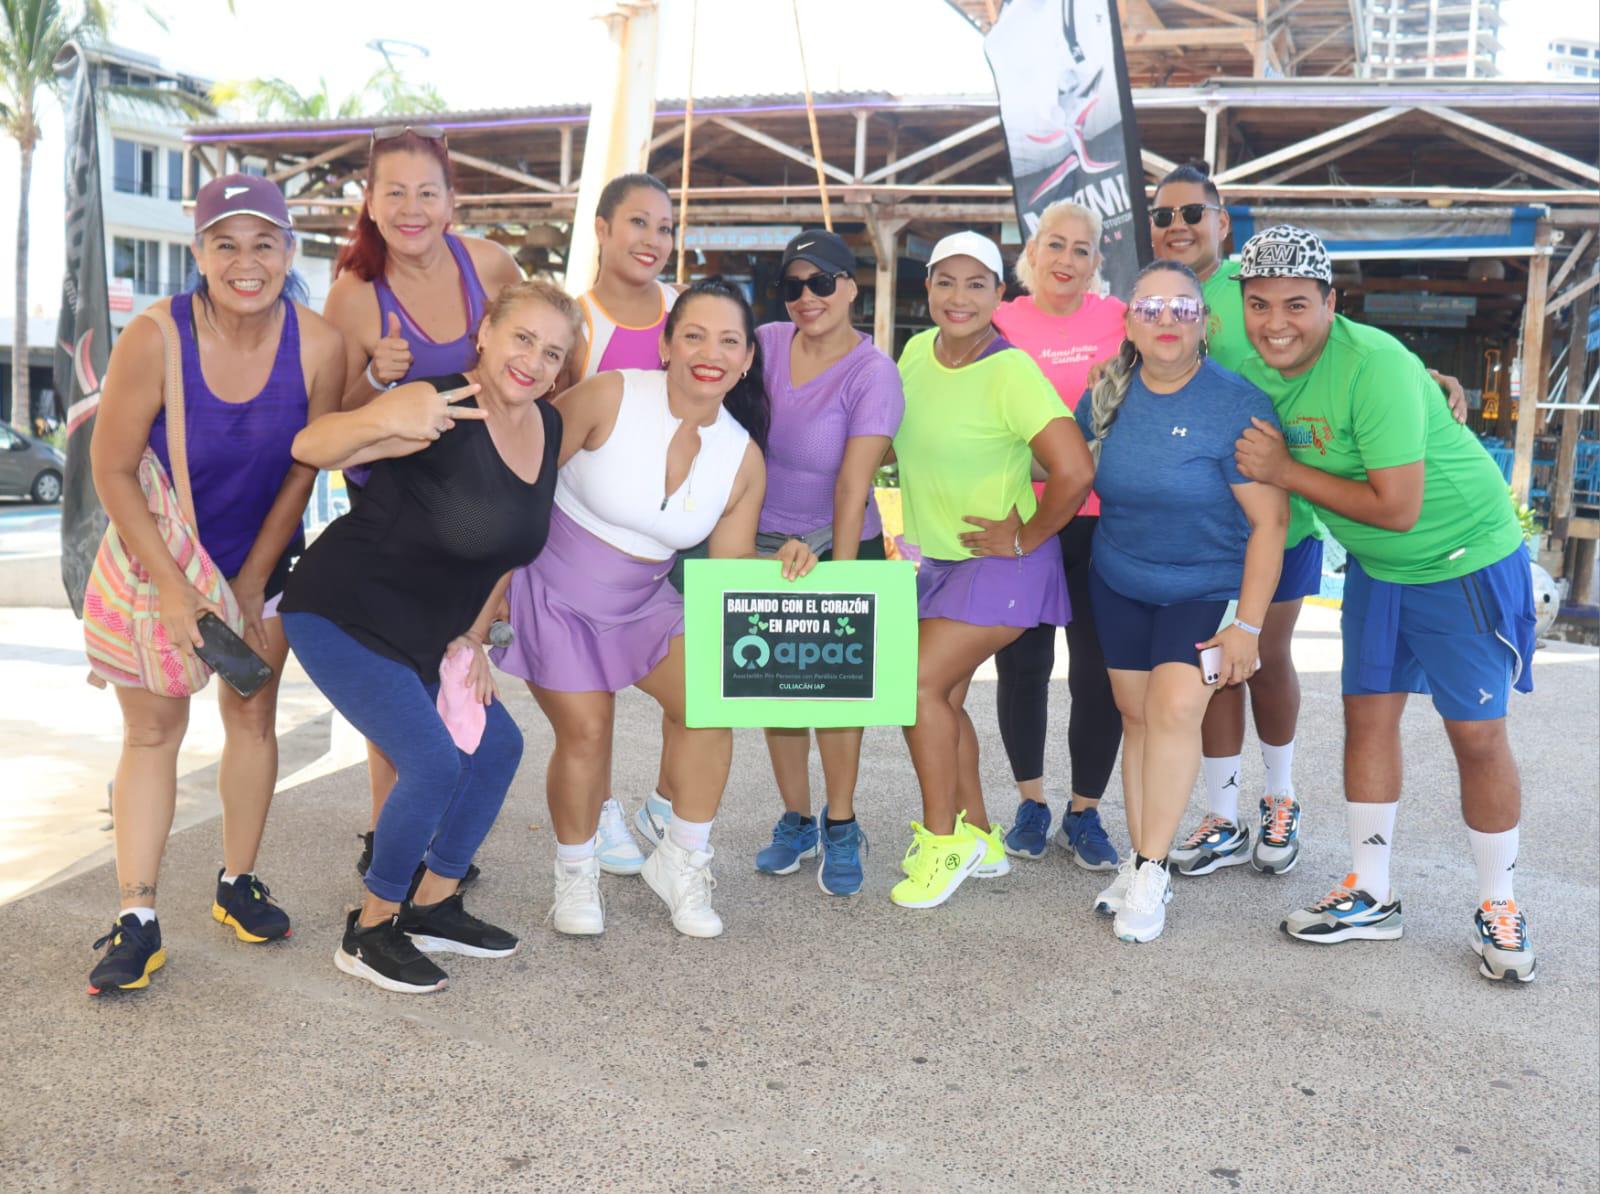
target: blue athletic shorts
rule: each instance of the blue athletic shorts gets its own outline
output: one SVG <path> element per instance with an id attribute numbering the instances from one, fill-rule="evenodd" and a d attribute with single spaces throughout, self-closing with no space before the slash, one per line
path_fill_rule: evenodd
<path id="1" fill-rule="evenodd" d="M 1304 540 L 1285 551 L 1279 583 L 1272 599 L 1273 603 L 1293 601 L 1317 594 L 1321 588 L 1323 556 L 1323 540 L 1308 535 Z"/>
<path id="2" fill-rule="evenodd" d="M 1535 643 L 1531 574 L 1526 550 L 1520 547 L 1501 561 L 1459 578 L 1426 584 L 1394 584 L 1372 579 L 1351 556 L 1345 580 L 1342 622 L 1343 653 L 1342 684 L 1345 695 L 1408 692 L 1431 695 L 1436 709 L 1444 719 L 1463 721 L 1491 720 L 1505 717 L 1511 690 L 1531 691 L 1531 658 Z"/>
<path id="3" fill-rule="evenodd" d="M 1177 662 L 1199 666 L 1197 644 L 1216 635 L 1231 603 L 1227 601 L 1199 601 L 1159 605 L 1132 599 L 1109 587 L 1091 563 L 1089 585 L 1095 625 L 1108 669 L 1149 672 L 1162 663 Z"/>

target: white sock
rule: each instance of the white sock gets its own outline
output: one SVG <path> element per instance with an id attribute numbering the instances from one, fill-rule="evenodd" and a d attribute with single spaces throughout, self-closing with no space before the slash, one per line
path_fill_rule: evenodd
<path id="1" fill-rule="evenodd" d="M 1275 746 L 1262 741 L 1260 748 L 1266 771 L 1266 793 L 1272 796 L 1293 796 L 1292 763 L 1295 743 L 1293 739 L 1284 744 Z"/>
<path id="2" fill-rule="evenodd" d="M 1356 876 L 1356 885 L 1381 902 L 1388 902 L 1391 894 L 1389 871 L 1397 803 L 1363 803 L 1346 801 L 1348 834 L 1351 846 L 1352 869 Z"/>
<path id="3" fill-rule="evenodd" d="M 1513 899 L 1514 870 L 1519 847 L 1519 825 L 1499 833 L 1483 833 L 1468 828 L 1468 835 L 1477 871 L 1479 901 L 1509 901 Z"/>
<path id="4" fill-rule="evenodd" d="M 668 828 L 668 835 L 673 844 L 686 851 L 703 851 L 707 849 L 713 821 L 699 822 L 692 822 L 675 815 Z"/>
<path id="5" fill-rule="evenodd" d="M 229 885 L 233 885 L 237 879 L 242 876 L 236 875 L 229 875 L 225 873 L 219 878 L 221 883 Z"/>
<path id="6" fill-rule="evenodd" d="M 156 920 L 156 910 L 152 907 L 137 906 L 123 908 L 119 911 L 118 918 L 133 913 L 139 920 L 142 925 L 147 925 Z"/>
<path id="7" fill-rule="evenodd" d="M 1238 796 L 1241 755 L 1202 759 L 1202 768 L 1205 785 L 1208 812 L 1221 817 L 1236 825 L 1238 821 Z"/>
<path id="8" fill-rule="evenodd" d="M 579 844 L 569 844 L 558 841 L 556 847 L 556 857 L 565 866 L 576 867 L 594 856 L 596 852 L 596 837 L 591 838 Z"/>

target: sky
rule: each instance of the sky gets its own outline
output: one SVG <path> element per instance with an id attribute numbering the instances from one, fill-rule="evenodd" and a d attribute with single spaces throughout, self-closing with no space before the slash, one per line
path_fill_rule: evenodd
<path id="1" fill-rule="evenodd" d="M 524 0 L 515 8 L 492 0 L 455 0 L 444 23 L 438 0 L 235 0 L 232 16 L 223 0 L 147 0 L 167 26 L 152 20 L 138 0 L 121 0 L 112 37 L 117 44 L 157 55 L 166 66 L 216 80 L 278 75 L 309 92 L 325 77 L 336 97 L 358 90 L 383 60 L 368 44 L 379 38 L 426 47 L 427 56 L 413 54 L 402 67 L 406 74 L 434 85 L 452 108 L 515 107 L 584 101 L 607 56 L 603 27 L 593 16 L 596 0 Z M 879 90 L 902 94 L 992 94 L 992 82 L 976 31 L 943 0 L 800 0 L 803 39 L 812 90 Z M 791 0 L 662 0 L 656 95 L 678 99 L 689 92 L 692 56 L 695 96 L 800 92 L 802 77 Z M 44 142 L 36 155 L 31 208 L 33 233 L 29 304 L 35 314 L 55 315 L 63 256 L 60 223 L 62 115 L 52 99 L 43 106 Z M 1504 0 L 1502 72 L 1510 77 L 1537 78 L 1543 71 L 1545 41 L 1559 33 L 1600 26 L 1600 0 Z M 17 203 L 16 143 L 0 140 L 0 228 L 11 230 Z M 14 241 L 0 236 L 0 279 L 12 277 Z M 12 286 L 0 285 L 0 313 L 11 313 Z M 517 28 L 504 16 L 516 12 Z"/>

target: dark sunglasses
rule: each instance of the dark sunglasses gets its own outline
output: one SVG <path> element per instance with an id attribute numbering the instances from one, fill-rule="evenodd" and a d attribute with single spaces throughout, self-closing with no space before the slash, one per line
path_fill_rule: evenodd
<path id="1" fill-rule="evenodd" d="M 1158 228 L 1165 229 L 1173 223 L 1175 215 L 1180 214 L 1185 224 L 1192 226 L 1200 222 L 1207 211 L 1222 211 L 1222 206 L 1214 204 L 1192 203 L 1174 207 L 1157 207 L 1150 209 L 1149 214 L 1152 223 Z"/>
<path id="2" fill-rule="evenodd" d="M 781 290 L 784 301 L 789 304 L 798 301 L 805 290 L 810 290 L 812 294 L 825 298 L 835 293 L 839 280 L 849 276 L 845 274 L 817 273 L 804 278 L 784 277 L 781 282 Z"/>
<path id="3" fill-rule="evenodd" d="M 371 131 L 371 144 L 400 137 L 409 132 L 423 139 L 446 142 L 446 129 L 436 125 L 387 125 L 376 127 Z"/>
<path id="4" fill-rule="evenodd" d="M 1135 319 L 1144 324 L 1151 325 L 1158 323 L 1164 311 L 1170 310 L 1175 320 L 1183 324 L 1193 324 L 1199 321 L 1204 311 L 1204 304 L 1193 296 L 1181 295 L 1171 297 L 1153 296 L 1137 300 L 1130 304 L 1129 309 Z"/>

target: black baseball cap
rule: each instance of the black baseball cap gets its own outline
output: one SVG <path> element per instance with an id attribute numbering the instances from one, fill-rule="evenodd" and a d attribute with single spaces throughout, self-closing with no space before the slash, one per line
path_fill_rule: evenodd
<path id="1" fill-rule="evenodd" d="M 844 240 L 826 229 L 809 229 L 801 232 L 789 242 L 783 253 L 780 269 L 780 277 L 787 269 L 788 265 L 797 260 L 807 261 L 827 273 L 854 275 L 857 263 L 854 255 Z"/>

